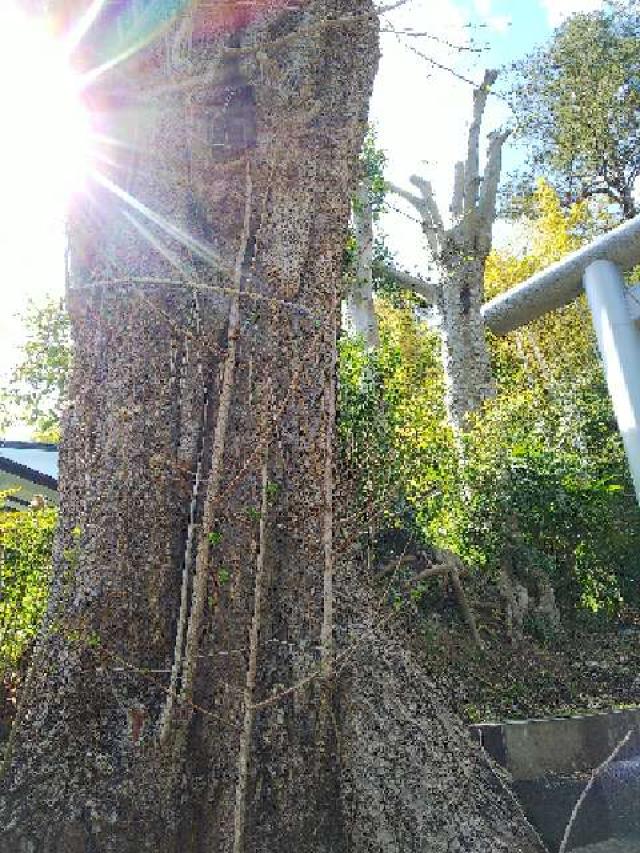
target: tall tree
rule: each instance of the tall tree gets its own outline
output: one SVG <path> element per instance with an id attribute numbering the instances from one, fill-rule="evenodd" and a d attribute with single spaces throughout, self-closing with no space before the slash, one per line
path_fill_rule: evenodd
<path id="1" fill-rule="evenodd" d="M 609 5 L 604 11 L 570 17 L 555 33 L 551 43 L 517 64 L 511 98 L 518 121 L 518 134 L 530 151 L 529 168 L 534 174 L 547 176 L 567 203 L 599 196 L 618 206 L 624 218 L 634 217 L 637 212 L 633 186 L 640 175 L 640 13 L 637 3 L 626 0 Z"/>
<path id="2" fill-rule="evenodd" d="M 103 134 L 118 143 L 70 221 L 71 270 L 67 296 L 76 356 L 61 454 L 61 518 L 50 606 L 10 746 L 0 850 L 61 851 L 339 850 L 345 830 L 340 821 L 329 672 L 333 667 L 333 439 L 337 290 L 349 203 L 376 62 L 377 19 L 371 4 L 350 0 L 315 0 L 284 12 L 233 3 L 219 9 L 197 3 L 158 39 L 98 78 L 93 93 Z M 127 55 L 127 39 L 154 33 L 151 6 L 106 7 L 94 25 L 84 56 L 98 64 L 108 43 L 118 59 Z"/>
<path id="3" fill-rule="evenodd" d="M 70 224 L 72 261 L 68 299 L 76 351 L 62 446 L 61 507 L 51 602 L 18 713 L 0 805 L 1 853 L 207 853 L 215 851 L 307 853 L 434 850 L 538 851 L 538 843 L 485 761 L 388 624 L 354 554 L 348 516 L 336 520 L 334 436 L 336 342 L 342 253 L 376 59 L 377 17 L 366 0 L 311 0 L 292 8 L 200 4 L 144 51 L 114 67 L 97 90 L 106 137 L 120 142 L 89 199 L 75 211 Z M 136 4 L 140 17 L 124 21 L 119 31 L 139 37 L 146 7 Z M 107 6 L 103 24 L 109 27 L 115 11 Z"/>
<path id="4" fill-rule="evenodd" d="M 482 82 L 474 91 L 472 120 L 469 128 L 466 161 L 456 164 L 451 208 L 451 226 L 445 225 L 445 218 L 438 208 L 430 181 L 415 175 L 411 179 L 417 192 L 409 192 L 396 186 L 390 187 L 394 192 L 409 202 L 418 213 L 439 280 L 436 290 L 436 301 L 441 317 L 442 352 L 447 392 L 447 405 L 450 423 L 456 431 L 464 429 L 468 414 L 476 409 L 494 392 L 481 309 L 483 303 L 485 263 L 491 249 L 492 230 L 496 214 L 496 197 L 501 171 L 503 145 L 508 136 L 507 130 L 490 133 L 486 167 L 483 175 L 480 171 L 480 139 L 482 122 L 489 93 L 497 78 L 497 71 L 487 71 Z"/>
<path id="5" fill-rule="evenodd" d="M 379 335 L 374 303 L 373 270 L 374 240 L 374 220 L 371 195 L 371 177 L 365 174 L 359 183 L 356 196 L 353 202 L 353 242 L 354 256 L 352 261 L 353 269 L 349 271 L 351 279 L 343 303 L 343 326 L 346 332 L 352 335 L 362 337 L 367 350 L 373 350 L 379 346 Z"/>
<path id="6" fill-rule="evenodd" d="M 374 295 L 377 285 L 388 284 L 417 294 L 429 303 L 433 302 L 434 294 L 432 286 L 426 281 L 402 271 L 392 262 L 382 236 L 376 239 L 375 225 L 384 207 L 387 188 L 384 177 L 385 155 L 376 145 L 375 134 L 371 128 L 366 137 L 360 159 L 360 179 L 355 197 L 352 202 L 352 232 L 350 236 L 347 268 L 345 276 L 346 291 L 342 308 L 343 331 L 352 336 L 362 339 L 366 350 L 370 352 L 378 348 L 380 342 Z"/>

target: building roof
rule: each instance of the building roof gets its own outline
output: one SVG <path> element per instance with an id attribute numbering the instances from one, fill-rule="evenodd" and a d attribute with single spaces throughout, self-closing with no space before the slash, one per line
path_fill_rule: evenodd
<path id="1" fill-rule="evenodd" d="M 58 445 L 33 442 L 13 441 L 0 441 L 0 491 L 12 491 L 6 503 L 11 508 L 23 508 L 30 505 L 31 501 L 35 495 L 42 495 L 49 503 L 57 503 L 58 473 Z"/>

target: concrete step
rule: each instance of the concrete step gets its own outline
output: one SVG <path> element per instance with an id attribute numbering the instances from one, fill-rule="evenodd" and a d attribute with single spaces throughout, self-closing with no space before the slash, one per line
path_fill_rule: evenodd
<path id="1" fill-rule="evenodd" d="M 610 765 L 596 779 L 573 825 L 568 850 L 592 853 L 640 853 L 640 722 L 640 709 L 608 714 L 587 715 L 579 717 L 486 724 L 475 727 L 476 733 L 487 752 L 511 773 L 513 789 L 527 816 L 552 853 L 557 852 L 575 804 L 590 779 L 592 771 L 602 763 L 629 730 L 634 734 Z"/>
<path id="2" fill-rule="evenodd" d="M 626 837 L 628 838 L 612 838 L 602 842 L 584 847 L 574 848 L 572 853 L 640 853 L 640 838 Z"/>

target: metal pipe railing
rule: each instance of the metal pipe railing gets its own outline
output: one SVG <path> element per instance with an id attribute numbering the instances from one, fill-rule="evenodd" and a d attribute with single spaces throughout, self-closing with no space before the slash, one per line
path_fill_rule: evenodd
<path id="1" fill-rule="evenodd" d="M 640 263 L 640 216 L 636 216 L 589 244 L 484 305 L 482 311 L 486 325 L 494 334 L 503 335 L 573 301 L 582 291 L 583 276 L 588 266 L 598 260 L 608 260 L 618 265 L 625 272 Z"/>
<path id="2" fill-rule="evenodd" d="M 640 503 L 640 330 L 635 326 L 620 268 L 609 260 L 598 260 L 587 266 L 584 277 L 584 284 L 602 359 L 605 374 L 613 407 L 624 444 L 637 497 Z"/>

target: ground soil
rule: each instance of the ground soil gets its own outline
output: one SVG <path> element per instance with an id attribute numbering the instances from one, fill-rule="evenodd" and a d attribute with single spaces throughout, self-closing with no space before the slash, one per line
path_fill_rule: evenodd
<path id="1" fill-rule="evenodd" d="M 435 679 L 445 681 L 453 708 L 468 722 L 570 715 L 640 706 L 640 614 L 631 612 L 609 617 L 586 612 L 563 614 L 563 625 L 558 633 L 528 632 L 521 642 L 510 642 L 507 636 L 498 595 L 485 585 L 482 590 L 474 589 L 471 581 L 466 582 L 473 603 L 483 644 L 482 650 L 475 647 L 451 592 L 442 581 L 434 581 L 422 601 L 404 600 L 415 632 L 421 636 L 425 666 Z"/>
<path id="2" fill-rule="evenodd" d="M 629 612 L 617 617 L 596 616 L 588 613 L 564 614 L 562 630 L 557 634 L 546 636 L 529 633 L 519 642 L 510 642 L 507 637 L 498 598 L 486 585 L 480 591 L 467 582 L 483 643 L 481 650 L 474 646 L 451 591 L 440 581 L 434 581 L 421 601 L 406 596 L 402 606 L 416 640 L 416 652 L 423 658 L 426 670 L 437 681 L 445 684 L 453 708 L 467 723 L 554 716 L 564 716 L 640 706 L 640 613 Z M 16 683 L 21 679 L 17 674 L 0 685 L 0 744 L 8 735 L 15 711 Z"/>

